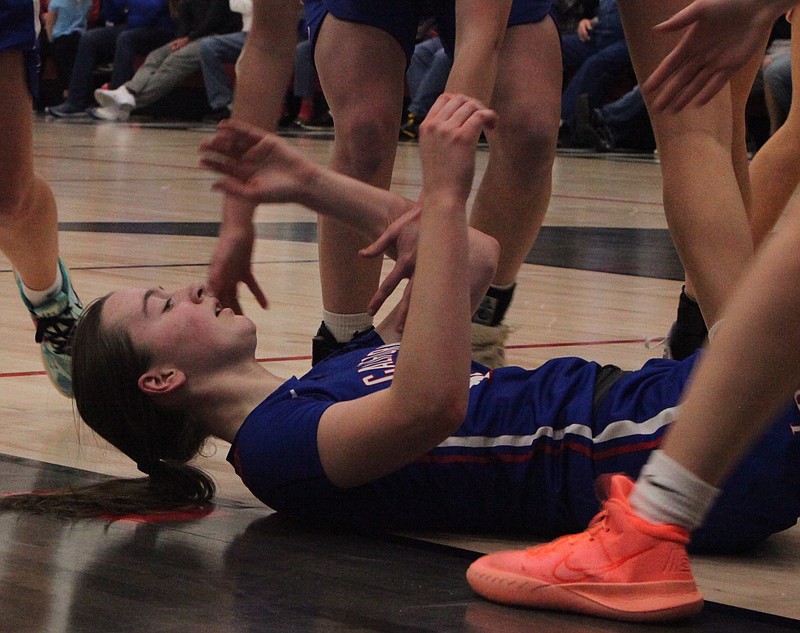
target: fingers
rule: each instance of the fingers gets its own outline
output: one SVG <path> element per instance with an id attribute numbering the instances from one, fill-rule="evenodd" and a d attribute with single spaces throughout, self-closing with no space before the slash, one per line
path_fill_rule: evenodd
<path id="1" fill-rule="evenodd" d="M 214 136 L 200 145 L 201 152 L 211 152 L 234 158 L 242 156 L 252 148 L 265 141 L 268 143 L 273 142 L 273 136 L 257 127 L 239 120 L 230 119 L 220 122 Z"/>
<path id="2" fill-rule="evenodd" d="M 374 241 L 369 245 L 359 251 L 359 255 L 366 258 L 373 258 L 384 255 L 394 242 L 395 236 L 390 232 L 390 228 L 385 231 Z"/>
<path id="3" fill-rule="evenodd" d="M 250 274 L 243 280 L 246 285 L 255 298 L 261 308 L 266 310 L 268 307 L 268 301 L 260 286 L 254 277 Z"/>
<path id="4" fill-rule="evenodd" d="M 397 331 L 401 333 L 404 331 L 404 326 L 408 316 L 413 287 L 413 279 L 410 279 L 404 289 L 402 298 L 398 304 L 397 323 Z"/>
<path id="5" fill-rule="evenodd" d="M 380 284 L 378 289 L 371 299 L 366 312 L 374 316 L 386 300 L 394 291 L 402 280 L 408 276 L 405 266 L 398 262 L 386 277 Z"/>
<path id="6" fill-rule="evenodd" d="M 669 18 L 653 27 L 655 31 L 664 31 L 671 32 L 678 31 L 686 27 L 699 20 L 701 17 L 703 9 L 698 3 L 692 3 Z"/>
<path id="7" fill-rule="evenodd" d="M 483 127 L 493 128 L 496 121 L 496 113 L 492 110 L 484 107 L 478 100 L 462 95 L 443 94 L 439 97 L 420 128 L 423 133 L 429 133 L 440 125 L 446 125 L 446 130 L 452 131 L 453 128 L 464 133 L 468 139 L 476 141 Z"/>

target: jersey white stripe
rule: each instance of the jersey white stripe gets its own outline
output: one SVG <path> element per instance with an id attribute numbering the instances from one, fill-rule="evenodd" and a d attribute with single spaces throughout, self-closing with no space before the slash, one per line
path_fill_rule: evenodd
<path id="1" fill-rule="evenodd" d="M 642 435 L 649 435 L 672 423 L 676 418 L 677 407 L 672 407 L 662 411 L 652 418 L 643 422 L 634 422 L 630 420 L 622 420 L 610 423 L 599 435 L 593 438 L 591 427 L 583 424 L 572 424 L 560 429 L 555 429 L 550 426 L 541 427 L 536 433 L 523 435 L 481 436 L 452 436 L 439 444 L 439 448 L 451 448 L 455 447 L 474 448 L 522 447 L 532 445 L 537 439 L 548 437 L 556 441 L 563 441 L 566 436 L 570 435 L 577 436 L 592 440 L 595 445 L 612 440 Z"/>

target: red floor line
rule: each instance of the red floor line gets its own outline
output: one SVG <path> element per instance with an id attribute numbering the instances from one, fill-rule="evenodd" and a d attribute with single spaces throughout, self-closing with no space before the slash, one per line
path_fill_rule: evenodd
<path id="1" fill-rule="evenodd" d="M 625 344 L 640 343 L 644 344 L 647 339 L 641 338 L 635 339 L 606 340 L 596 341 L 588 341 L 566 342 L 551 343 L 507 345 L 505 349 L 523 349 L 546 348 L 564 347 L 587 346 L 608 345 Z"/>
<path id="2" fill-rule="evenodd" d="M 509 345 L 506 349 L 522 349 L 545 348 L 602 345 L 626 344 L 635 343 L 644 343 L 646 339 L 622 339 L 620 340 L 610 340 L 600 341 L 578 342 L 545 343 L 541 344 L 527 344 Z M 269 363 L 308 360 L 312 359 L 310 355 L 302 355 L 298 356 L 272 357 L 256 359 L 260 363 Z M 12 372 L 0 372 L 0 379 L 9 378 L 40 376 L 46 375 L 44 371 L 38 371 Z"/>

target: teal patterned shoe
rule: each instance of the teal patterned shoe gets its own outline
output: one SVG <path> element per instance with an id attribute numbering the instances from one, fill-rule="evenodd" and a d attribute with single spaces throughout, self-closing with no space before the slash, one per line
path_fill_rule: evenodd
<path id="1" fill-rule="evenodd" d="M 41 345 L 41 354 L 44 366 L 50 380 L 60 393 L 68 397 L 72 397 L 71 354 L 71 337 L 77 321 L 83 310 L 82 304 L 71 284 L 67 269 L 59 259 L 59 265 L 63 280 L 62 290 L 49 297 L 44 304 L 34 307 L 24 295 L 20 278 L 15 274 L 16 281 L 23 301 L 30 313 L 36 327 L 35 341 Z"/>

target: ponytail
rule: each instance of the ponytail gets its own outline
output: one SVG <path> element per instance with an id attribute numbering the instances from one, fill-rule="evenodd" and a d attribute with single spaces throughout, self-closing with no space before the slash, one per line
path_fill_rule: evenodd
<path id="1" fill-rule="evenodd" d="M 113 520 L 129 515 L 144 515 L 156 513 L 210 509 L 215 490 L 214 483 L 208 475 L 198 468 L 185 464 L 162 462 L 156 471 L 146 477 L 132 478 L 117 478 L 80 487 L 47 491 L 37 491 L 0 497 L 0 511 L 18 511 L 52 515 L 64 518 L 79 519 L 102 517 Z"/>
<path id="2" fill-rule="evenodd" d="M 138 388 L 137 380 L 149 367 L 150 359 L 147 353 L 135 348 L 125 331 L 101 327 L 102 310 L 107 296 L 88 305 L 75 328 L 71 342 L 73 362 L 72 376 L 75 401 L 79 414 L 89 427 L 133 460 L 146 477 L 129 479 L 115 479 L 78 488 L 18 494 L 0 498 L 0 510 L 15 510 L 53 514 L 73 518 L 104 517 L 193 509 L 210 506 L 215 490 L 213 480 L 201 470 L 186 463 L 197 455 L 209 435 L 190 415 L 158 406 Z"/>

